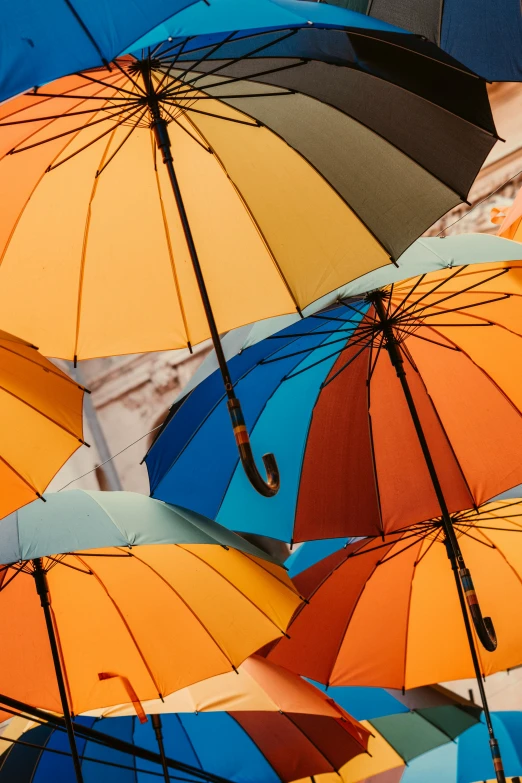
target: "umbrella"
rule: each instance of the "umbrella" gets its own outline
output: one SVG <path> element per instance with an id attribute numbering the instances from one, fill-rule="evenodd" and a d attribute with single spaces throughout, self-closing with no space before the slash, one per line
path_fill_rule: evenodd
<path id="1" fill-rule="evenodd" d="M 84 388 L 42 356 L 33 345 L 0 330 L 0 427 L 2 434 L 0 453 L 0 518 L 41 496 L 51 480 L 66 461 L 84 442 L 82 412 Z"/>
<path id="2" fill-rule="evenodd" d="M 519 593 L 521 584 L 522 552 L 517 534 L 522 531 L 522 506 L 520 502 L 507 500 L 488 503 L 479 511 L 474 509 L 452 515 L 452 524 L 462 558 L 473 568 L 481 598 L 495 617 L 495 628 L 503 642 L 495 652 L 483 650 L 476 644 L 466 608 L 466 598 L 478 638 L 483 641 L 476 593 L 464 592 L 456 570 L 453 575 L 447 557 L 452 554 L 441 518 L 409 527 L 379 543 L 371 539 L 360 540 L 340 550 L 296 577 L 296 584 L 310 600 L 309 605 L 297 615 L 290 628 L 291 644 L 279 644 L 269 656 L 276 662 L 324 683 L 410 688 L 440 680 L 460 679 L 475 673 L 484 705 L 485 717 L 495 742 L 482 681 L 483 676 L 521 664 L 520 652 L 522 643 Z M 376 627 L 383 642 L 375 644 Z"/>
<path id="3" fill-rule="evenodd" d="M 192 385 L 176 405 L 146 458 L 153 496 L 190 507 L 235 530 L 291 541 L 387 533 L 441 513 L 401 388 L 385 349 L 381 351 L 382 333 L 369 297 L 376 288 L 383 291 L 397 320 L 404 310 L 404 320 L 397 324 L 405 366 L 442 481 L 447 505 L 454 511 L 477 505 L 522 481 L 520 466 L 522 423 L 518 409 L 522 402 L 517 351 L 522 350 L 518 311 L 522 253 L 520 244 L 482 234 L 420 240 L 405 254 L 399 269 L 387 268 L 372 273 L 323 300 L 321 311 L 293 321 L 260 322 L 239 344 L 230 336 L 234 350 L 247 346 L 229 362 L 236 391 L 247 399 L 246 422 L 254 444 L 261 451 L 273 441 L 287 480 L 276 498 L 269 500 L 252 495 L 238 465 L 233 440 L 227 437 L 227 408 L 217 372 Z M 213 456 L 216 441 L 223 444 L 218 463 Z"/>
<path id="4" fill-rule="evenodd" d="M 41 3 L 37 0 L 22 0 L 2 8 L 1 48 L 2 54 L 2 72 L 0 80 L 0 102 L 23 91 L 74 71 L 100 65 L 105 65 L 140 37 L 178 11 L 197 1 L 195 0 L 133 0 L 132 5 L 122 0 L 70 0 Z"/>
<path id="5" fill-rule="evenodd" d="M 47 503 L 35 502 L 3 520 L 0 530 L 0 609 L 4 628 L 0 657 L 0 704 L 5 695 L 42 708 L 64 712 L 78 781 L 81 777 L 70 714 L 131 700 L 138 708 L 141 700 L 163 696 L 200 679 L 233 669 L 263 644 L 283 633 L 300 599 L 282 569 L 254 546 L 198 515 L 131 493 L 84 492 L 80 490 L 46 495 Z"/>
<path id="6" fill-rule="evenodd" d="M 329 6 L 285 0 L 256 0 L 246 15 L 249 27 L 238 29 L 245 0 L 214 0 L 210 5 L 189 7 L 157 33 L 170 39 L 115 61 L 111 71 L 96 69 L 67 77 L 4 104 L 0 113 L 0 182 L 9 183 L 0 193 L 2 214 L 0 308 L 6 326 L 25 325 L 47 355 L 75 359 L 191 346 L 211 337 L 216 350 L 240 457 L 250 481 L 262 495 L 273 496 L 280 486 L 274 455 L 265 455 L 266 481 L 254 463 L 242 413 L 219 341 L 219 334 L 257 319 L 297 311 L 348 280 L 393 261 L 436 219 L 465 198 L 476 174 L 497 139 L 484 83 L 434 46 L 385 23 Z"/>
<path id="7" fill-rule="evenodd" d="M 485 0 L 441 0 L 402 0 L 399 4 L 388 0 L 318 0 L 338 6 L 355 10 L 406 28 L 434 42 L 447 52 L 490 81 L 522 81 L 522 56 L 520 42 L 522 35 L 522 16 L 519 0 L 506 0 L 501 3 L 490 3 Z"/>
<path id="8" fill-rule="evenodd" d="M 484 751 L 484 741 L 487 735 L 486 725 L 480 723 L 460 736 L 455 745 L 445 747 L 427 754 L 411 764 L 405 771 L 401 779 L 402 783 L 437 783 L 442 780 L 452 783 L 472 783 L 494 779 L 494 773 L 489 756 Z M 519 778 L 522 774 L 522 712 L 493 712 L 492 719 L 501 747 L 506 769 L 506 774 L 518 783 Z"/>

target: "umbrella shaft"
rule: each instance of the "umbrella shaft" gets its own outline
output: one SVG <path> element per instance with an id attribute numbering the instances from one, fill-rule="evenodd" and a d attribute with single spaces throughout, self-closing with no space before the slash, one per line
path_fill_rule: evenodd
<path id="1" fill-rule="evenodd" d="M 381 292 L 376 292 L 372 298 L 380 323 L 390 359 L 401 384 L 402 388 L 440 508 L 448 555 L 454 572 L 461 609 L 474 668 L 490 739 L 490 746 L 493 762 L 498 783 L 505 783 L 505 779 L 499 747 L 494 734 L 489 707 L 482 679 L 481 671 L 459 571 L 465 572 L 469 577 L 453 526 L 442 488 L 436 470 L 408 382 L 400 349 L 387 316 Z"/>
<path id="2" fill-rule="evenodd" d="M 167 764 L 163 739 L 161 718 L 159 714 L 152 714 L 152 725 L 154 729 L 157 741 L 159 752 L 160 753 L 165 783 L 170 783 L 169 769 Z"/>
<path id="3" fill-rule="evenodd" d="M 158 148 L 161 152 L 163 161 L 167 169 L 177 207 L 180 217 L 184 234 L 205 313 L 216 355 L 228 398 L 233 400 L 235 396 L 230 375 L 225 357 L 207 289 L 182 196 L 174 167 L 167 122 L 154 112 L 154 108 L 150 108 L 153 115 L 153 130 Z"/>
<path id="4" fill-rule="evenodd" d="M 63 673 L 62 664 L 57 642 L 51 610 L 49 589 L 41 558 L 35 558 L 33 562 L 35 583 L 44 613 L 45 619 L 51 650 L 67 733 L 70 745 L 72 757 L 77 783 L 83 783 L 82 770 L 76 743 Z"/>

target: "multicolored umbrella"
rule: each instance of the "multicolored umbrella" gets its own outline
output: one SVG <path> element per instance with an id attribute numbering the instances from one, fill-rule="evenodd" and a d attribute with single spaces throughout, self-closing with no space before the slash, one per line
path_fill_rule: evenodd
<path id="1" fill-rule="evenodd" d="M 72 359 L 192 346 L 211 336 L 217 353 L 240 458 L 251 483 L 266 497 L 278 493 L 279 475 L 274 455 L 265 455 L 266 481 L 256 468 L 239 404 L 219 341 L 219 334 L 257 319 L 297 311 L 346 282 L 395 260 L 434 221 L 463 199 L 497 138 L 484 83 L 430 43 L 387 24 L 331 6 L 288 0 L 256 0 L 246 15 L 249 27 L 238 28 L 245 0 L 217 0 L 184 11 L 156 34 L 170 37 L 163 45 L 147 37 L 147 48 L 113 62 L 110 73 L 103 67 L 65 78 L 4 103 L 0 111 L 0 192 L 0 308 L 5 325 L 37 339 L 45 354 Z"/>
<path id="2" fill-rule="evenodd" d="M 0 704 L 4 694 L 29 704 L 57 712 L 62 711 L 67 722 L 77 777 L 81 781 L 81 770 L 75 748 L 70 714 L 131 700 L 139 711 L 140 700 L 157 698 L 206 677 L 234 669 L 253 651 L 283 633 L 300 600 L 283 569 L 246 541 L 198 515 L 131 493 L 77 491 L 46 495 L 47 503 L 35 502 L 2 521 L 0 531 L 0 609 L 4 630 L 0 654 Z"/>
<path id="3" fill-rule="evenodd" d="M 471 727 L 479 724 L 481 709 L 472 703 L 439 686 L 412 689 L 404 693 L 373 688 L 330 688 L 329 693 L 343 702 L 345 706 L 351 704 L 355 712 L 372 733 L 368 748 L 368 755 L 355 758 L 339 770 L 338 783 L 354 783 L 358 781 L 372 783 L 393 783 L 401 779 L 404 767 L 438 747 L 448 746 Z M 334 776 L 327 774 L 313 777 L 316 783 L 335 783 Z M 390 745 L 386 751 L 384 740 Z"/>
<path id="4" fill-rule="evenodd" d="M 236 783 L 289 783 L 304 772 L 308 777 L 324 770 L 332 770 L 345 759 L 364 752 L 369 732 L 354 721 L 350 722 L 351 732 L 340 728 L 342 722 L 327 724 L 327 730 L 314 734 L 309 722 L 302 730 L 290 723 L 286 731 L 274 713 L 264 713 L 262 731 L 255 731 L 247 711 L 233 715 L 223 713 L 163 715 L 161 719 L 161 732 L 167 755 L 202 772 Z M 52 727 L 41 726 L 24 734 L 0 760 L 0 783 L 7 783 L 16 769 L 18 783 L 41 783 L 45 781 L 70 780 L 72 773 L 71 759 L 67 753 L 66 736 Z M 133 783 L 164 779 L 160 765 L 143 762 L 120 752 L 88 741 L 81 741 L 82 769 L 85 781 Z M 140 723 L 136 717 L 121 717 L 108 720 L 80 717 L 79 722 L 107 734 L 109 739 L 114 736 L 148 749 L 157 748 L 154 722 Z M 182 780 L 196 781 L 194 776 L 185 774 Z M 27 747 L 24 742 L 36 745 L 38 749 Z M 340 733 L 332 732 L 332 724 Z M 178 779 L 173 772 L 172 779 Z"/>
<path id="5" fill-rule="evenodd" d="M 419 240 L 405 255 L 398 270 L 390 267 L 370 274 L 328 297 L 304 320 L 261 322 L 246 334 L 230 335 L 232 355 L 245 346 L 229 363 L 236 391 L 247 399 L 246 421 L 255 449 L 262 452 L 270 441 L 275 445 L 285 481 L 276 499 L 253 496 L 239 466 L 233 440 L 227 433 L 228 413 L 218 374 L 202 372 L 175 406 L 146 458 L 152 493 L 156 497 L 191 507 L 233 529 L 290 541 L 387 533 L 440 514 L 440 508 L 401 387 L 383 344 L 382 324 L 372 303 L 373 291 L 381 289 L 400 343 L 405 368 L 451 512 L 479 504 L 522 481 L 519 456 L 522 448 L 522 378 L 516 358 L 522 350 L 522 322 L 519 315 L 522 245 L 482 234 L 455 237 Z M 222 443 L 218 462 L 214 458 L 215 443 Z"/>
<path id="6" fill-rule="evenodd" d="M 144 34 L 180 10 L 196 2 L 198 0 L 135 0 L 130 4 L 124 0 L 72 0 L 42 3 L 37 0 L 21 0 L 13 4 L 3 6 L 1 35 L 2 69 L 0 80 L 0 101 L 64 75 L 85 68 L 105 65 Z"/>
<path id="7" fill-rule="evenodd" d="M 318 0 L 367 14 L 408 29 L 432 41 L 480 75 L 491 81 L 522 81 L 522 54 L 520 44 L 522 37 L 522 16 L 519 0 L 508 0 L 493 4 L 483 0 L 404 0 L 399 3 L 388 0 Z"/>
<path id="8" fill-rule="evenodd" d="M 83 396 L 85 389 L 41 355 L 32 344 L 0 330 L 0 428 L 2 435 L 0 450 L 0 519 L 41 496 L 54 476 L 71 455 L 83 444 Z"/>
<path id="9" fill-rule="evenodd" d="M 482 508 L 452 515 L 452 524 L 462 559 L 472 568 L 483 606 L 495 617 L 495 628 L 501 643 L 482 650 L 476 637 L 485 645 L 483 622 L 473 585 L 466 590 L 466 574 L 459 576 L 455 565 L 447 561 L 452 552 L 441 518 L 407 528 L 378 542 L 366 538 L 349 545 L 294 578 L 298 587 L 310 600 L 305 609 L 297 614 L 290 628 L 291 641 L 278 644 L 269 657 L 276 662 L 324 683 L 412 688 L 426 683 L 458 679 L 475 674 L 480 692 L 499 780 L 505 780 L 482 681 L 486 675 L 522 664 L 521 582 L 522 570 L 522 502 L 506 500 L 490 503 Z M 485 621 L 487 631 L 492 627 L 491 621 Z M 376 645 L 376 628 L 381 642 Z"/>

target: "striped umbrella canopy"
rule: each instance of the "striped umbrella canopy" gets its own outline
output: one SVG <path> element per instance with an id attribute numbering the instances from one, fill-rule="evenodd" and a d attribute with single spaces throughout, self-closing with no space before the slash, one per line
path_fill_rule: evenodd
<path id="1" fill-rule="evenodd" d="M 233 440 L 227 436 L 227 409 L 217 372 L 207 376 L 177 403 L 146 458 L 153 496 L 197 509 L 233 529 L 290 541 L 387 533 L 438 515 L 440 508 L 401 386 L 383 341 L 382 322 L 376 312 L 372 293 L 379 285 L 392 326 L 399 339 L 405 369 L 449 508 L 454 512 L 475 506 L 522 481 L 519 455 L 522 447 L 521 387 L 522 324 L 519 310 L 522 257 L 521 244 L 481 234 L 451 238 L 418 240 L 399 269 L 381 270 L 327 298 L 325 308 L 278 331 L 282 322 L 259 324 L 242 343 L 248 346 L 229 362 L 236 388 L 248 401 L 245 420 L 256 450 L 263 451 L 270 441 L 276 449 L 284 482 L 276 498 L 253 497 L 238 465 Z M 219 461 L 214 456 L 215 443 L 222 444 Z"/>
<path id="2" fill-rule="evenodd" d="M 522 54 L 520 44 L 522 36 L 522 15 L 519 0 L 505 0 L 501 3 L 491 3 L 486 0 L 402 0 L 396 3 L 389 0 L 318 0 L 337 6 L 354 10 L 408 29 L 432 41 L 480 75 L 492 81 L 522 81 Z"/>
<path id="3" fill-rule="evenodd" d="M 76 359 L 192 346 L 211 336 L 216 351 L 239 455 L 251 484 L 263 497 L 277 494 L 280 483 L 276 458 L 269 451 L 263 458 L 267 478 L 256 467 L 242 413 L 220 343 L 220 333 L 257 319 L 296 311 L 345 282 L 394 260 L 435 220 L 465 198 L 479 169 L 497 139 L 484 82 L 428 42 L 385 23 L 329 6 L 286 0 L 257 0 L 243 8 L 245 0 L 213 0 L 181 11 L 165 44 L 166 24 L 131 55 L 115 60 L 111 67 L 75 73 L 3 104 L 0 110 L 0 243 L 0 305 L 5 325 L 37 339 L 46 355 Z"/>
<path id="4" fill-rule="evenodd" d="M 283 633 L 300 600 L 284 569 L 251 544 L 201 516 L 128 492 L 85 492 L 80 490 L 46 495 L 47 502 L 36 501 L 6 519 L 0 527 L 0 607 L 4 630 L 0 652 L 0 701 L 9 696 L 25 704 L 64 713 L 78 783 L 83 779 L 70 714 L 129 700 L 139 709 L 140 700 L 158 697 L 215 674 L 233 670 L 252 652 Z"/>
<path id="5" fill-rule="evenodd" d="M 208 325 L 167 166 L 160 163 L 167 150 L 154 128 L 156 106 L 168 129 L 175 174 L 219 334 L 261 318 L 293 312 L 357 276 L 395 260 L 437 218 L 463 200 L 496 138 L 485 84 L 427 42 L 387 24 L 342 9 L 294 0 L 256 0 L 246 21 L 252 28 L 240 28 L 242 3 L 214 0 L 187 9 L 156 34 L 176 36 L 171 41 L 117 60 L 110 68 L 78 73 L 4 103 L 0 112 L 0 257 L 0 305 L 3 326 L 36 341 L 45 355 L 73 359 L 192 346 L 210 336 Z M 236 31 L 201 35 L 211 29 Z"/>
<path id="6" fill-rule="evenodd" d="M 140 722 L 136 716 L 110 719 L 78 718 L 77 722 L 113 737 L 134 743 L 140 747 L 157 751 L 158 741 L 154 728 L 160 727 L 165 755 L 185 765 L 235 783 L 288 783 L 298 777 L 334 772 L 351 758 L 365 752 L 370 732 L 338 708 L 336 717 L 296 714 L 286 715 L 275 712 L 251 713 L 247 711 L 181 714 L 163 713 L 160 720 Z M 35 783 L 52 780 L 70 780 L 73 770 L 64 733 L 49 726 L 40 726 L 19 737 L 7 754 L 0 758 L 0 783 L 7 783 L 14 770 L 18 771 L 17 783 Z M 79 740 L 79 748 L 84 781 L 115 781 L 115 776 L 120 783 L 150 782 L 163 777 L 161 765 L 142 761 L 112 748 L 101 746 L 91 741 Z M 183 780 L 197 780 L 195 776 L 185 773 Z M 171 779 L 178 779 L 173 772 Z"/>

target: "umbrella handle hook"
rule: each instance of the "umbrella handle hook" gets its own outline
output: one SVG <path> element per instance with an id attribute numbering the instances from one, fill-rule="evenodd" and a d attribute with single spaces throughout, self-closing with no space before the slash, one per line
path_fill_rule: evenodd
<path id="1" fill-rule="evenodd" d="M 469 569 L 465 568 L 459 568 L 459 574 L 473 623 L 478 637 L 483 647 L 489 652 L 494 652 L 497 647 L 497 638 L 492 619 L 489 617 L 483 617 L 476 592 L 473 583 Z"/>
<path id="2" fill-rule="evenodd" d="M 274 454 L 268 453 L 262 456 L 267 478 L 265 480 L 257 468 L 250 442 L 248 431 L 245 424 L 240 402 L 236 397 L 228 398 L 227 404 L 242 465 L 247 477 L 254 488 L 260 494 L 266 497 L 273 497 L 280 489 L 280 478 L 278 466 Z"/>

